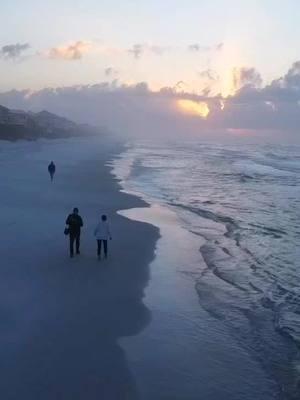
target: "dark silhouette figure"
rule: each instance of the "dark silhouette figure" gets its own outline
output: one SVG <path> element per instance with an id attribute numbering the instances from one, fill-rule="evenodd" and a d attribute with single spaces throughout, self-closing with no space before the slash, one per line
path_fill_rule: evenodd
<path id="1" fill-rule="evenodd" d="M 73 208 L 73 213 L 68 216 L 66 220 L 66 225 L 70 226 L 69 227 L 69 231 L 70 251 L 70 257 L 74 257 L 74 242 L 76 242 L 76 254 L 80 254 L 80 238 L 81 228 L 83 225 L 83 221 L 81 217 L 78 213 L 78 208 Z"/>
<path id="2" fill-rule="evenodd" d="M 102 241 L 103 243 L 104 250 L 104 254 L 105 258 L 107 258 L 108 250 L 108 239 L 112 239 L 108 222 L 107 221 L 107 217 L 106 215 L 102 215 L 101 220 L 96 227 L 94 233 L 95 236 L 97 241 L 97 251 L 98 259 L 101 259 L 101 253 Z"/>
<path id="3" fill-rule="evenodd" d="M 53 181 L 54 176 L 56 169 L 56 167 L 53 161 L 51 161 L 51 162 L 48 166 L 48 173 L 49 171 L 51 181 Z"/>

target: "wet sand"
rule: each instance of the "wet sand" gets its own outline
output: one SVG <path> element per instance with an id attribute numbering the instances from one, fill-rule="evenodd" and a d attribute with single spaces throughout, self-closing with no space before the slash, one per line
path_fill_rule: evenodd
<path id="1" fill-rule="evenodd" d="M 135 337 L 121 338 L 120 343 L 126 352 L 129 366 L 135 378 L 142 400 L 196 400 L 200 399 L 211 400 L 219 399 L 226 400 L 282 400 L 287 398 L 274 378 L 233 334 L 223 320 L 216 318 L 204 309 L 195 289 L 195 277 L 205 269 L 205 264 L 198 249 L 201 244 L 198 237 L 182 227 L 175 213 L 160 205 L 155 204 L 148 208 L 131 209 L 120 213 L 134 220 L 153 223 L 160 228 L 161 236 L 157 244 L 156 256 L 150 265 L 151 279 L 146 290 L 145 305 L 151 310 L 152 316 L 151 323 Z"/>

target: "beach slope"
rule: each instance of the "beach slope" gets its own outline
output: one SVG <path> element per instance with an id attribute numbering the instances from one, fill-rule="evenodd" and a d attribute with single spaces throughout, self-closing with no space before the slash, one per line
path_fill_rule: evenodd
<path id="1" fill-rule="evenodd" d="M 150 225 L 129 220 L 117 214 L 117 210 L 147 205 L 142 201 L 119 191 L 118 185 L 104 165 L 116 150 L 116 144 L 78 139 L 72 140 L 41 141 L 32 143 L 19 142 L 12 144 L 2 142 L 0 146 L 1 230 L 0 251 L 1 255 L 0 282 L 1 303 L 0 316 L 2 329 L 0 335 L 2 354 L 0 365 L 0 377 L 1 397 L 8 400 L 63 399 L 133 399 L 139 398 L 134 380 L 129 370 L 124 352 L 118 344 L 118 338 L 137 334 L 150 322 L 151 314 L 143 303 L 144 290 L 149 280 L 149 263 L 153 259 L 158 230 Z M 65 217 L 76 205 L 84 222 L 80 255 L 70 260 L 68 252 L 68 240 L 63 234 Z M 110 221 L 113 239 L 109 244 L 110 251 L 108 260 L 97 261 L 93 230 L 101 214 L 106 212 Z M 52 184 L 47 173 L 47 164 L 52 158 L 56 162 L 57 172 Z"/>

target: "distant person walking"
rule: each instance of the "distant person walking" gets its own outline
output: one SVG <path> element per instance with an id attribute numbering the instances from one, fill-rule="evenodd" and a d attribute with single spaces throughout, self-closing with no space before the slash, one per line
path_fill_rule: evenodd
<path id="1" fill-rule="evenodd" d="M 54 176 L 56 169 L 56 167 L 53 161 L 51 161 L 51 162 L 48 166 L 48 173 L 49 171 L 51 181 L 53 181 Z"/>
<path id="2" fill-rule="evenodd" d="M 70 252 L 70 257 L 74 257 L 74 242 L 76 242 L 76 254 L 80 254 L 80 240 L 81 228 L 83 225 L 83 221 L 80 215 L 79 214 L 78 208 L 73 208 L 73 213 L 68 216 L 66 220 L 66 225 L 68 225 L 69 229 Z"/>
<path id="3" fill-rule="evenodd" d="M 101 251 L 102 243 L 103 241 L 104 253 L 105 258 L 107 258 L 108 252 L 108 240 L 112 239 L 109 226 L 106 215 L 102 215 L 100 221 L 96 227 L 94 231 L 94 234 L 96 238 L 97 242 L 97 253 L 99 261 L 101 258 Z"/>

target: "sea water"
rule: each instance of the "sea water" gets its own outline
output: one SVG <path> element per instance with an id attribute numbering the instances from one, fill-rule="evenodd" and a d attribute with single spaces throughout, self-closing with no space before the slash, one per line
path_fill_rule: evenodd
<path id="1" fill-rule="evenodd" d="M 199 306 L 226 328 L 238 343 L 271 374 L 281 387 L 283 398 L 296 398 L 299 393 L 300 295 L 300 252 L 299 248 L 300 230 L 300 147 L 276 145 L 259 145 L 202 143 L 198 141 L 172 141 L 156 143 L 140 141 L 128 145 L 115 163 L 115 172 L 126 190 L 139 194 L 151 204 L 167 208 L 176 215 L 176 224 L 193 235 L 192 245 L 201 256 L 202 263 L 191 271 L 187 261 L 186 268 L 173 273 L 190 274 L 194 283 L 193 287 L 199 299 Z M 178 252 L 184 245 L 184 239 L 174 245 Z"/>

